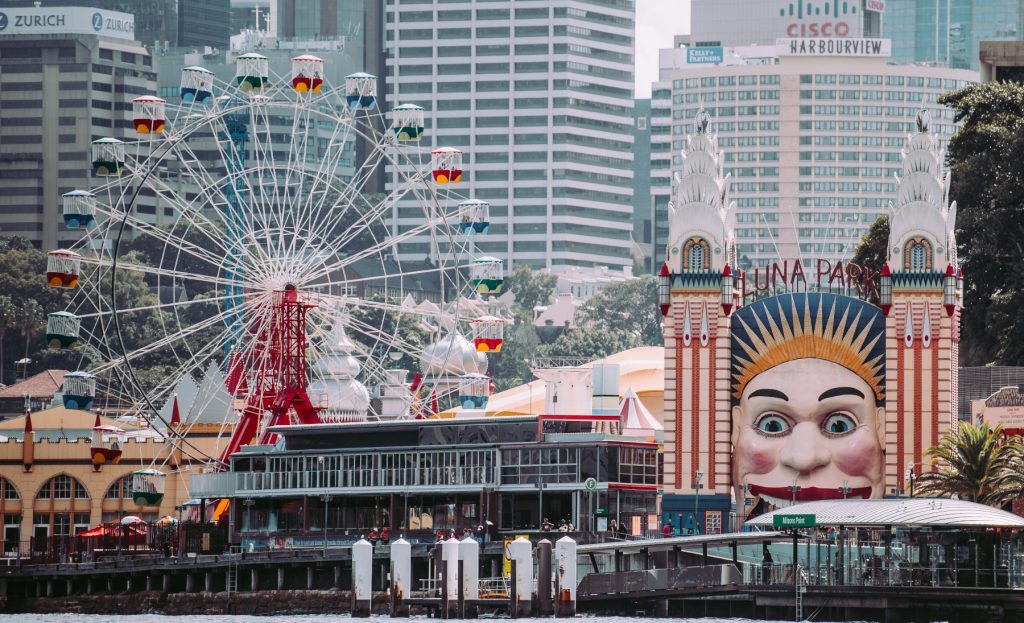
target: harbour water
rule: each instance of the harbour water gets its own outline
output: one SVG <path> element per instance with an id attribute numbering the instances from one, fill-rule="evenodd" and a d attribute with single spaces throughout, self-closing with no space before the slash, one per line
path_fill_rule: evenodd
<path id="1" fill-rule="evenodd" d="M 0 623 L 177 623 L 182 618 L 155 614 L 122 616 L 118 615 L 88 615 L 65 613 L 67 614 L 28 614 L 0 615 Z M 226 616 L 190 617 L 190 623 L 335 623 L 340 619 L 350 618 L 343 615 L 291 615 L 283 614 L 260 616 Z M 657 619 L 664 623 L 766 623 L 749 619 L 728 619 L 693 618 L 689 619 Z M 651 620 L 643 617 L 599 617 L 582 615 L 576 618 L 586 622 L 599 623 L 635 623 Z M 519 619 L 519 623 L 551 623 L 554 619 L 547 618 L 541 619 Z M 382 616 L 376 616 L 369 619 L 382 621 L 390 618 Z M 413 619 L 434 620 L 426 617 L 411 617 Z"/>

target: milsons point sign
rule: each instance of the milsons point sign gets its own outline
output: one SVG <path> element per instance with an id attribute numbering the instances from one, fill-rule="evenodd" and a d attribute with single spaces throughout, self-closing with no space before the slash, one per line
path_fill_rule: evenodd
<path id="1" fill-rule="evenodd" d="M 840 292 L 867 300 L 878 299 L 878 272 L 851 262 L 833 261 L 825 259 L 809 260 L 806 265 L 800 260 L 776 262 L 767 266 L 756 268 L 749 271 L 741 271 L 737 277 L 738 289 L 743 301 L 747 302 L 787 292 L 827 291 Z"/>

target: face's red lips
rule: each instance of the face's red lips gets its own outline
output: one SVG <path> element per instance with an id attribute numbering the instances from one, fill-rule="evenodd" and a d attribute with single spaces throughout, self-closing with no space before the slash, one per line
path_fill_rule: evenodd
<path id="1" fill-rule="evenodd" d="M 796 494 L 796 501 L 801 502 L 806 502 L 824 500 L 843 499 L 843 494 L 836 488 L 802 487 Z M 789 487 L 768 487 L 757 485 L 750 485 L 750 494 L 767 496 L 784 500 L 793 500 L 793 494 Z M 846 495 L 847 498 L 858 498 L 867 499 L 871 497 L 873 489 L 869 486 L 851 488 Z"/>

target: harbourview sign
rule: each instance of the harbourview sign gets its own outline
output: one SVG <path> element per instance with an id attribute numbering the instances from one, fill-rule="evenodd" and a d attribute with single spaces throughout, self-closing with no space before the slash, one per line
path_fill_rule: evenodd
<path id="1" fill-rule="evenodd" d="M 0 36 L 11 35 L 66 34 L 90 34 L 121 39 L 134 40 L 134 17 L 127 13 L 81 7 L 30 7 L 26 8 L 11 8 L 0 11 Z"/>
<path id="2" fill-rule="evenodd" d="M 862 57 L 877 57 L 888 58 L 891 54 L 891 39 L 863 38 L 782 38 L 776 40 L 776 51 L 779 56 Z"/>

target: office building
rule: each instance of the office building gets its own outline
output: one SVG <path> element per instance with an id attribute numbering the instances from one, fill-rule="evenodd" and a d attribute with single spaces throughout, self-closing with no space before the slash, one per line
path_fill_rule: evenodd
<path id="1" fill-rule="evenodd" d="M 864 9 L 860 0 L 691 0 L 691 35 L 687 44 L 694 47 L 704 47 L 764 45 L 773 46 L 778 37 L 814 37 L 839 38 L 878 37 L 880 12 Z"/>
<path id="2" fill-rule="evenodd" d="M 1008 81 L 1024 83 L 1024 41 L 984 41 L 980 43 L 981 81 Z"/>
<path id="3" fill-rule="evenodd" d="M 134 19 L 136 39 L 151 48 L 158 45 L 163 46 L 209 47 L 226 48 L 230 37 L 230 0 L 49 0 L 39 3 L 34 0 L 10 0 L 3 5 L 10 7 L 33 7 L 40 3 L 45 8 L 80 6 L 129 13 Z"/>
<path id="4" fill-rule="evenodd" d="M 126 138 L 132 127 L 130 99 L 156 93 L 156 76 L 149 52 L 134 38 L 131 15 L 82 7 L 4 8 L 0 38 L 0 233 L 25 237 L 46 251 L 81 237 L 81 231 L 66 231 L 62 219 L 61 195 L 72 190 L 91 187 L 99 183 L 90 174 L 90 143 L 100 137 Z"/>
<path id="5" fill-rule="evenodd" d="M 393 104 L 418 104 L 426 110 L 426 137 L 419 143 L 425 158 L 432 147 L 450 146 L 464 151 L 464 179 L 451 193 L 490 202 L 489 233 L 473 236 L 474 253 L 499 257 L 509 272 L 515 262 L 555 269 L 565 265 L 622 267 L 632 264 L 633 199 L 632 160 L 633 137 L 634 3 L 630 0 L 589 4 L 567 0 L 446 1 L 395 0 L 386 4 L 387 96 Z M 393 211 L 393 233 L 403 232 L 423 222 L 423 208 L 403 202 Z M 424 258 L 430 244 L 413 238 L 401 248 L 401 259 Z"/>
<path id="6" fill-rule="evenodd" d="M 723 155 L 730 199 L 737 203 L 735 235 L 741 266 L 761 266 L 776 260 L 818 259 L 849 261 L 856 244 L 874 220 L 887 212 L 889 202 L 895 200 L 902 151 L 919 109 L 927 108 L 933 117 L 932 130 L 943 143 L 955 130 L 951 111 L 936 102 L 941 94 L 976 81 L 976 72 L 935 67 L 888 65 L 886 40 L 850 39 L 851 52 L 816 54 L 809 53 L 800 43 L 820 40 L 781 39 L 777 47 L 725 48 L 713 63 L 687 55 L 693 49 L 677 48 L 661 51 L 661 79 L 652 89 L 652 128 L 671 124 L 671 144 L 652 131 L 652 160 L 671 159 L 673 172 L 681 170 L 681 153 L 686 135 L 693 132 L 693 118 L 702 107 L 709 113 Z M 660 176 L 651 178 L 658 216 L 654 250 L 664 249 L 667 239 L 667 206 L 670 191 Z M 670 151 L 655 150 L 669 145 Z"/>
<path id="7" fill-rule="evenodd" d="M 1014 40 L 1020 38 L 1021 22 L 1024 17 L 1024 3 L 1018 0 L 890 0 L 886 4 L 883 26 L 883 36 L 893 40 L 892 61 L 899 63 L 934 63 L 954 68 L 979 70 L 979 50 L 981 41 Z"/>

